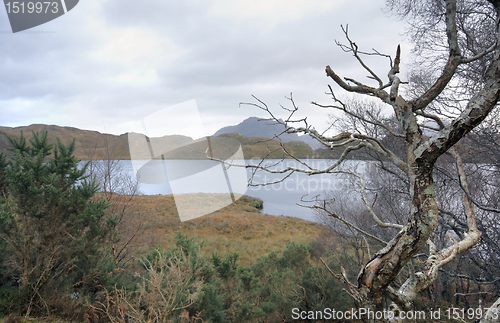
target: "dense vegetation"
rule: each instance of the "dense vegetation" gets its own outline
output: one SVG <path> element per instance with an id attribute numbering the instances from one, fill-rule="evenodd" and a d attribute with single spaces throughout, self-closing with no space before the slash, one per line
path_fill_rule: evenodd
<path id="1" fill-rule="evenodd" d="M 292 307 L 307 311 L 326 307 L 347 308 L 353 305 L 339 285 L 318 260 L 317 248 L 313 244 L 285 243 L 293 239 L 278 240 L 283 248 L 259 256 L 245 257 L 244 265 L 240 260 L 241 256 L 233 249 L 206 250 L 205 243 L 180 232 L 176 233 L 174 241 L 168 240 L 159 245 L 136 249 L 135 254 L 124 257 L 116 257 L 116 251 L 123 242 L 141 244 L 140 236 L 153 236 L 147 227 L 148 219 L 139 217 L 145 213 L 136 211 L 144 207 L 140 203 L 124 217 L 119 215 L 103 193 L 98 193 L 99 184 L 86 174 L 87 166 L 80 168 L 74 154 L 75 142 L 50 144 L 46 131 L 40 135 L 33 133 L 32 139 L 8 137 L 13 154 L 12 159 L 0 154 L 0 283 L 0 314 L 4 316 L 59 317 L 69 321 L 100 322 L 148 321 L 163 322 L 227 322 L 237 320 L 251 322 L 289 321 Z M 320 226 L 297 219 L 277 218 L 267 222 L 265 229 L 256 222 L 266 222 L 256 210 L 263 205 L 257 200 L 245 197 L 238 202 L 240 212 L 255 216 L 250 224 L 245 217 L 222 226 L 213 225 L 219 233 L 229 235 L 225 230 L 238 234 L 237 225 L 244 225 L 247 233 L 242 239 L 252 246 L 264 235 L 271 239 L 283 236 L 282 227 L 290 224 L 286 234 L 291 238 L 300 231 L 318 232 Z M 168 225 L 162 229 L 171 235 L 176 231 L 190 231 L 206 237 L 209 218 L 181 225 L 174 223 L 175 214 L 164 200 L 151 208 L 148 213 L 160 212 L 163 216 L 154 223 L 161 228 L 161 218 Z M 140 219 L 138 227 L 146 223 L 142 231 L 129 229 L 136 224 L 134 216 Z M 214 217 L 228 217 L 228 211 L 222 210 Z M 331 267 L 338 269 L 337 261 L 331 261 Z"/>
<path id="2" fill-rule="evenodd" d="M 294 218 L 268 216 L 259 212 L 263 201 L 245 196 L 233 204 L 212 214 L 186 222 L 180 222 L 172 196 L 141 196 L 125 197 L 102 188 L 92 164 L 80 168 L 74 154 L 75 142 L 50 144 L 47 132 L 32 134 L 31 139 L 7 137 L 11 147 L 11 157 L 0 154 L 0 317 L 5 316 L 5 322 L 18 322 L 16 318 L 54 318 L 71 322 L 292 322 L 292 311 L 321 311 L 327 308 L 346 310 L 359 306 L 343 291 L 344 285 L 330 272 L 339 273 L 346 267 L 346 276 L 352 281 L 356 278 L 357 270 L 371 255 L 365 239 L 346 230 L 338 232 L 318 224 Z M 453 305 L 468 308 L 472 305 L 456 295 L 484 292 L 481 286 L 446 275 L 434 286 L 439 295 L 430 293 L 422 296 L 415 304 L 416 309 L 427 309 L 426 304 L 445 309 Z M 446 268 L 447 272 L 460 272 L 461 263 L 453 262 Z M 353 212 L 357 210 L 351 200 L 348 208 Z M 358 213 L 366 217 L 365 210 Z"/>

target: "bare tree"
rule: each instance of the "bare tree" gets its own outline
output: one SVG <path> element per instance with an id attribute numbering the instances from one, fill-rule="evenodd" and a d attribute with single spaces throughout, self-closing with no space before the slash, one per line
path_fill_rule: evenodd
<path id="1" fill-rule="evenodd" d="M 415 33 L 413 39 L 418 42 L 417 51 L 421 59 L 430 58 L 427 69 L 411 75 L 410 81 L 420 78 L 419 87 L 406 87 L 399 77 L 401 56 L 399 45 L 393 59 L 376 51 L 365 52 L 350 38 L 347 27 L 343 29 L 348 43 L 338 45 L 345 51 L 352 54 L 375 84 L 369 85 L 348 77 L 342 78 L 328 65 L 325 72 L 342 90 L 379 101 L 391 108 L 394 122 L 388 122 L 367 106 L 347 104 L 337 97 L 331 85 L 328 92 L 334 104 L 312 103 L 319 107 L 342 111 L 354 124 L 369 125 L 369 129 L 358 128 L 332 136 L 320 133 L 304 119 L 293 118 L 298 109 L 290 95 L 289 117 L 280 121 L 265 103 L 255 97 L 256 102 L 246 104 L 260 108 L 269 113 L 270 119 L 285 126 L 283 133 L 299 133 L 308 134 L 330 149 L 344 148 L 340 158 L 326 168 L 318 169 L 298 159 L 299 166 L 272 170 L 263 163 L 247 166 L 259 171 L 283 174 L 284 179 L 296 171 L 312 175 L 329 173 L 353 177 L 358 182 L 361 198 L 372 220 L 379 226 L 393 232 L 391 239 L 387 241 L 357 226 L 342 215 L 330 211 L 326 200 L 314 206 L 355 230 L 385 245 L 362 268 L 355 283 L 349 281 L 345 275 L 337 275 L 346 285 L 346 289 L 362 307 L 375 311 L 381 310 L 388 301 L 395 310 L 411 310 L 418 295 L 436 281 L 440 268 L 477 244 L 482 236 L 476 222 L 476 206 L 470 195 L 464 163 L 455 145 L 483 121 L 497 105 L 500 92 L 499 1 L 403 1 L 387 1 L 390 10 L 411 19 Z M 373 209 L 363 176 L 342 166 L 348 156 L 361 149 L 373 152 L 384 162 L 383 166 L 395 176 L 400 177 L 407 183 L 407 211 L 401 223 L 386 222 L 384 214 L 379 214 Z M 455 162 L 457 180 L 462 191 L 459 195 L 465 219 L 466 232 L 461 236 L 445 231 L 448 241 L 438 249 L 434 235 L 439 223 L 440 207 L 434 177 L 437 159 L 446 154 Z M 388 78 L 386 82 L 364 62 L 365 55 L 376 55 L 389 60 Z M 376 131 L 404 140 L 404 154 L 392 151 Z M 411 263 L 414 256 L 427 253 L 422 270 L 413 270 Z M 406 265 L 410 265 L 406 279 L 403 284 L 396 284 L 396 278 Z M 493 316 L 483 318 L 483 322 L 491 322 Z"/>
<path id="2" fill-rule="evenodd" d="M 120 153 L 118 147 L 110 141 L 110 135 L 104 135 L 101 142 L 96 142 L 93 148 L 85 150 L 89 164 L 87 173 L 90 177 L 95 179 L 100 189 L 100 193 L 110 205 L 108 209 L 108 213 L 118 217 L 118 220 L 115 228 L 117 232 L 123 239 L 116 238 L 111 244 L 111 252 L 116 265 L 123 265 L 132 259 L 135 254 L 143 247 L 135 243 L 137 236 L 144 229 L 140 226 L 131 225 L 133 214 L 134 198 L 140 194 L 139 183 L 123 166 L 123 160 L 128 158 Z"/>

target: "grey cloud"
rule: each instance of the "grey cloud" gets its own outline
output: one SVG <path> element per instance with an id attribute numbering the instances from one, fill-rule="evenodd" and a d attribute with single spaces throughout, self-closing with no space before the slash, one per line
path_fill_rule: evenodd
<path id="1" fill-rule="evenodd" d="M 366 12 L 352 2 L 350 11 L 343 8 L 307 16 L 300 20 L 279 23 L 268 29 L 252 25 L 250 20 L 241 21 L 207 14 L 209 7 L 206 1 L 161 1 L 103 0 L 96 6 L 97 0 L 86 0 L 59 19 L 37 28 L 41 30 L 56 30 L 55 34 L 0 34 L 3 44 L 0 50 L 0 103 L 11 102 L 16 98 L 39 103 L 39 110 L 22 123 L 26 111 L 11 106 L 8 110 L 0 110 L 0 118 L 5 125 L 19 125 L 31 122 L 50 120 L 88 129 L 102 130 L 103 124 L 114 123 L 113 133 L 127 132 L 125 125 L 158 108 L 197 98 L 201 113 L 210 117 L 221 113 L 227 119 L 230 114 L 240 121 L 255 113 L 238 107 L 239 102 L 248 100 L 252 94 L 266 98 L 272 106 L 284 102 L 284 95 L 293 92 L 305 102 L 318 99 L 316 95 L 323 95 L 328 82 L 323 69 L 328 64 L 362 79 L 365 74 L 349 54 L 342 53 L 335 45 L 334 38 L 342 39 L 339 24 L 349 22 L 359 44 L 367 43 L 368 50 L 373 45 L 371 33 L 377 31 L 391 32 L 391 20 L 385 18 L 378 8 L 383 6 L 383 1 L 359 1 L 370 6 Z M 102 53 L 103 48 L 113 42 L 117 32 L 139 27 L 158 38 L 160 50 L 154 53 L 153 60 L 162 63 L 153 68 L 160 81 L 145 86 L 117 81 L 119 75 L 140 67 L 115 64 L 119 57 Z M 164 41 L 172 42 L 182 54 L 177 57 L 161 59 L 172 53 L 165 52 Z M 392 44 L 385 44 L 395 38 L 380 36 L 383 47 L 391 48 Z"/>

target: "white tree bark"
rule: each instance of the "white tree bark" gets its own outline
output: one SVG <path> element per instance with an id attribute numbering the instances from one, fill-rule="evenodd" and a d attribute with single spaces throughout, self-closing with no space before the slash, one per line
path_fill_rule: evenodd
<path id="1" fill-rule="evenodd" d="M 347 286 L 350 294 L 358 300 L 363 307 L 378 310 L 382 309 L 384 299 L 390 298 L 396 307 L 409 310 L 418 294 L 429 287 L 436 280 L 440 268 L 451 261 L 459 254 L 471 248 L 478 243 L 481 235 L 475 222 L 474 206 L 470 198 L 462 160 L 453 147 L 463 137 L 484 120 L 500 99 L 500 70 L 499 23 L 500 1 L 490 1 L 497 15 L 497 30 L 494 36 L 495 45 L 471 57 L 462 56 L 457 28 L 457 0 L 443 0 L 446 10 L 444 17 L 448 50 L 448 58 L 441 73 L 422 95 L 411 100 L 404 99 L 399 90 L 402 83 L 398 77 L 400 61 L 400 47 L 398 46 L 388 74 L 388 83 L 384 84 L 381 77 L 366 65 L 362 58 L 363 53 L 349 37 L 347 27 L 343 29 L 349 44 L 340 46 L 346 51 L 351 52 L 361 65 L 378 85 L 374 87 L 352 79 L 339 77 L 330 66 L 326 67 L 326 75 L 345 91 L 377 98 L 392 107 L 402 132 L 398 132 L 379 121 L 368 113 L 368 117 L 352 111 L 336 97 L 331 87 L 330 92 L 335 104 L 329 105 L 314 104 L 321 107 L 337 109 L 368 124 L 383 128 L 392 134 L 405 138 L 407 149 L 405 161 L 384 146 L 377 138 L 363 134 L 346 132 L 329 137 L 319 133 L 307 123 L 306 119 L 296 120 L 291 119 L 297 108 L 290 96 L 293 107 L 290 111 L 290 117 L 284 121 L 276 118 L 263 101 L 250 104 L 268 112 L 273 120 L 284 125 L 286 133 L 307 133 L 329 148 L 344 147 L 344 151 L 336 162 L 324 169 L 315 169 L 302 162 L 303 168 L 290 167 L 280 170 L 271 170 L 261 164 L 249 166 L 255 169 L 284 174 L 284 178 L 295 172 L 314 174 L 347 172 L 337 170 L 353 150 L 369 149 L 383 156 L 408 176 L 411 207 L 405 226 L 383 222 L 370 206 L 366 196 L 364 179 L 357 175 L 361 185 L 362 198 L 375 223 L 382 227 L 401 229 L 382 250 L 378 251 L 359 273 L 356 285 L 350 283 L 344 275 L 337 275 Z M 462 198 L 469 230 L 459 242 L 450 234 L 450 246 L 438 251 L 432 240 L 432 235 L 438 223 L 438 206 L 434 189 L 433 172 L 436 160 L 447 151 L 455 157 L 459 179 L 464 192 Z M 461 65 L 467 64 L 487 56 L 491 56 L 481 89 L 471 97 L 463 110 L 449 123 L 443 122 L 440 117 L 423 111 L 449 86 Z M 430 251 L 423 270 L 412 274 L 401 287 L 395 288 L 391 285 L 404 266 L 419 252 L 427 243 Z M 418 118 L 433 120 L 438 126 L 430 137 L 424 135 Z M 330 216 L 347 223 L 342 216 L 330 212 Z M 350 224 L 356 230 L 370 236 L 358 227 Z M 325 205 L 314 207 L 326 209 Z"/>

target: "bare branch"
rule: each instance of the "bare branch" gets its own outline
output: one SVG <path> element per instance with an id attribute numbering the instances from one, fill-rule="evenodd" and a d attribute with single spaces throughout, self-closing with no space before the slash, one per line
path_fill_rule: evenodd
<path id="1" fill-rule="evenodd" d="M 371 120 L 367 119 L 360 115 L 352 112 L 347 109 L 347 105 L 337 98 L 334 93 L 330 85 L 328 85 L 330 91 L 328 94 L 332 95 L 332 99 L 341 106 L 335 105 L 323 105 L 315 102 L 311 102 L 312 104 L 322 108 L 332 108 L 340 110 L 347 114 L 365 122 L 378 126 L 383 128 L 395 136 L 404 138 L 403 134 L 396 133 L 393 129 L 382 123 L 373 116 L 370 111 L 366 111 L 368 115 L 373 119 Z"/>
<path id="2" fill-rule="evenodd" d="M 498 209 L 490 207 L 485 206 L 478 202 L 462 184 L 462 181 L 456 178 L 449 172 L 445 169 L 441 167 L 436 167 L 437 171 L 438 170 L 447 176 L 451 179 L 459 184 L 462 190 L 467 196 L 470 201 L 477 207 L 485 211 L 497 213 L 500 213 L 500 209 Z"/>
<path id="3" fill-rule="evenodd" d="M 396 76 L 400 71 L 399 64 L 400 66 L 400 55 L 401 51 L 400 49 L 400 45 L 398 45 L 396 53 L 396 55 L 393 68 L 390 71 L 388 75 L 391 84 L 390 95 L 390 101 L 395 101 L 397 96 L 398 96 L 398 92 L 400 83 L 400 79 Z"/>
<path id="4" fill-rule="evenodd" d="M 347 24 L 345 28 L 341 25 L 341 29 L 342 29 L 345 35 L 345 36 L 349 43 L 349 45 L 348 49 L 346 49 L 347 47 L 338 42 L 336 42 L 338 46 L 339 46 L 346 51 L 348 51 L 352 52 L 355 57 L 363 68 L 369 72 L 372 78 L 378 81 L 380 87 L 382 87 L 383 83 L 381 79 L 365 64 L 359 55 L 360 53 L 364 54 L 366 53 L 360 52 L 358 51 L 358 47 L 350 38 L 348 34 L 348 26 Z"/>
<path id="5" fill-rule="evenodd" d="M 460 62 L 460 64 L 465 64 L 473 62 L 482 58 L 487 55 L 491 53 L 495 50 L 495 45 L 493 45 L 489 47 L 489 48 L 482 52 L 474 56 L 470 57 L 463 57 Z"/>
<path id="6" fill-rule="evenodd" d="M 352 297 L 358 302 L 362 300 L 362 299 L 357 290 L 356 286 L 349 282 L 347 276 L 343 267 L 341 267 L 342 275 L 337 274 L 333 272 L 322 258 L 320 257 L 321 262 L 324 264 L 327 269 L 332 275 L 343 283 L 347 287 L 347 291 L 345 288 L 344 290 Z"/>
<path id="7" fill-rule="evenodd" d="M 376 215 L 368 201 L 368 199 L 366 193 L 366 182 L 362 176 L 351 171 L 346 171 L 348 172 L 343 172 L 345 173 L 357 177 L 360 182 L 361 186 L 360 191 L 361 189 L 362 199 L 367 209 L 372 216 L 372 217 L 377 224 L 378 225 L 383 228 L 391 228 L 402 229 L 403 225 L 398 224 L 388 223 L 381 221 L 379 217 Z"/>
<path id="8" fill-rule="evenodd" d="M 340 86 L 345 90 L 349 92 L 353 92 L 363 94 L 369 94 L 378 97 L 384 101 L 386 101 L 389 96 L 385 91 L 381 90 L 365 85 L 359 84 L 361 85 L 352 86 L 346 83 L 332 70 L 330 66 L 327 66 L 325 70 L 328 77 L 330 77 Z"/>
<path id="9" fill-rule="evenodd" d="M 445 126 L 442 120 L 436 115 L 430 114 L 420 110 L 419 111 L 415 111 L 415 114 L 422 116 L 426 118 L 434 120 L 437 123 L 439 127 L 439 129 L 430 128 L 431 127 L 425 126 L 427 127 L 431 129 L 439 131 L 441 129 L 445 127 Z"/>
<path id="10" fill-rule="evenodd" d="M 357 226 L 346 220 L 337 214 L 328 209 L 327 206 L 326 201 L 323 201 L 323 205 L 317 205 L 317 204 L 312 206 L 308 205 L 298 204 L 298 205 L 309 208 L 323 211 L 327 213 L 327 215 L 340 221 L 357 231 L 364 235 L 371 238 L 384 244 L 387 244 L 387 242 L 365 231 Z"/>
<path id="11" fill-rule="evenodd" d="M 500 69 L 500 61 L 497 55 L 497 59 L 493 61 L 488 71 L 489 76 L 488 80 L 482 90 L 471 98 L 462 114 L 451 123 L 443 128 L 436 134 L 421 144 L 415 151 L 416 158 L 425 158 L 432 162 L 445 152 L 461 138 L 471 131 L 475 127 L 484 120 L 491 110 L 495 107 L 500 95 L 500 83 L 497 82 L 495 73 Z"/>
<path id="12" fill-rule="evenodd" d="M 432 86 L 421 96 L 415 100 L 409 102 L 412 107 L 412 110 L 415 111 L 423 109 L 439 95 L 448 84 L 454 75 L 458 66 L 462 59 L 460 49 L 458 45 L 458 41 L 456 19 L 456 0 L 446 0 L 446 13 L 445 17 L 446 23 L 446 28 L 449 50 L 449 58 L 440 76 Z"/>

